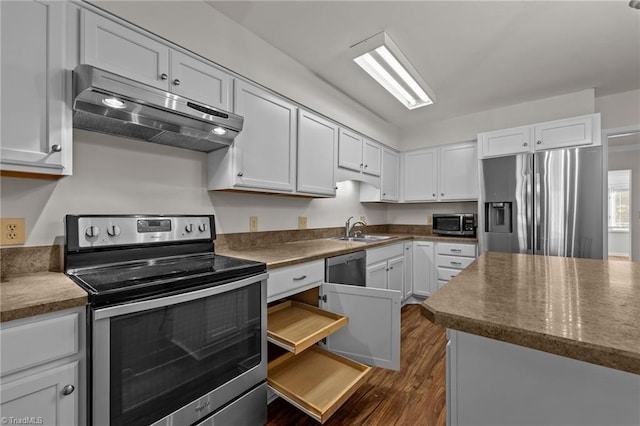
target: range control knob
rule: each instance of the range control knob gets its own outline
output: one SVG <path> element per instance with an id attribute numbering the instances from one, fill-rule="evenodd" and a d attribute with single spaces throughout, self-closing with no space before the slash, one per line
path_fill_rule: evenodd
<path id="1" fill-rule="evenodd" d="M 121 231 L 121 230 L 118 226 L 114 225 L 112 225 L 108 227 L 106 233 L 111 237 L 115 237 L 120 235 Z"/>
<path id="2" fill-rule="evenodd" d="M 85 236 L 90 239 L 92 238 L 96 238 L 100 235 L 100 231 L 99 227 L 92 225 L 85 228 Z"/>
<path id="3" fill-rule="evenodd" d="M 204 223 L 200 223 L 202 224 L 198 225 L 198 230 L 201 232 L 205 232 L 207 229 L 207 225 Z"/>
<path id="4" fill-rule="evenodd" d="M 193 232 L 194 226 L 193 228 L 193 224 L 188 224 L 185 226 L 185 230 L 188 234 L 189 233 Z"/>

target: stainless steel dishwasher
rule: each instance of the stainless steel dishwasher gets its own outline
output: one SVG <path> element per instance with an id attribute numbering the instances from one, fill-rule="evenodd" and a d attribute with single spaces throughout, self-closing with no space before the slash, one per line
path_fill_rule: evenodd
<path id="1" fill-rule="evenodd" d="M 366 286 L 366 255 L 365 250 L 328 258 L 325 259 L 325 282 L 339 284 L 362 286 Z"/>

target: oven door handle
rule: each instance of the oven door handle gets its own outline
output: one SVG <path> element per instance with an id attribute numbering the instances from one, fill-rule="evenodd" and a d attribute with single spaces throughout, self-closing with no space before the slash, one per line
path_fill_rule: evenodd
<path id="1" fill-rule="evenodd" d="M 261 274 L 220 285 L 218 285 L 195 291 L 189 291 L 180 294 L 142 301 L 129 303 L 110 307 L 95 309 L 94 314 L 94 320 L 99 320 L 112 317 L 176 304 L 203 298 L 235 290 L 266 279 L 269 277 L 267 272 Z"/>

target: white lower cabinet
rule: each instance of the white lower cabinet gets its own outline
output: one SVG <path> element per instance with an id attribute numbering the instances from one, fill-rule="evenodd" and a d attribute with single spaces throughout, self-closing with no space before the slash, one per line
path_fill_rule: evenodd
<path id="1" fill-rule="evenodd" d="M 366 250 L 366 287 L 371 288 L 387 289 L 399 291 L 402 294 L 404 286 L 405 273 L 404 272 L 404 243 L 397 244 Z"/>
<path id="2" fill-rule="evenodd" d="M 408 300 L 412 296 L 413 292 L 413 242 L 409 241 L 404 243 L 404 275 L 403 296 L 403 300 Z"/>
<path id="3" fill-rule="evenodd" d="M 78 308 L 2 323 L 0 330 L 0 346 L 2 351 L 1 370 L 2 383 L 0 387 L 0 410 L 2 414 L 3 423 L 12 424 L 22 423 L 67 426 L 84 424 L 86 390 L 84 378 L 84 308 Z"/>
<path id="4" fill-rule="evenodd" d="M 270 360 L 268 368 L 268 383 L 272 392 L 286 400 L 319 422 L 324 423 L 359 387 L 372 366 L 398 370 L 400 358 L 400 292 L 323 282 L 317 294 L 319 306 L 291 300 L 282 300 L 269 307 L 267 325 L 269 342 L 286 350 L 285 354 Z M 295 277 L 299 278 L 310 273 L 300 275 L 290 273 L 296 268 L 300 271 L 314 271 L 310 267 L 319 262 L 309 262 L 269 273 L 268 294 L 272 289 L 287 287 L 287 282 Z M 279 280 L 284 280 L 284 285 L 275 284 Z M 316 283 L 314 275 L 309 279 Z M 291 290 L 277 294 L 289 294 Z M 270 300 L 277 296 L 271 294 Z"/>
<path id="5" fill-rule="evenodd" d="M 431 241 L 413 241 L 413 294 L 424 297 L 429 296 L 436 291 L 435 284 L 436 280 L 435 257 L 435 242 Z"/>
<path id="6" fill-rule="evenodd" d="M 437 269 L 437 290 L 441 287 L 462 270 L 471 264 L 475 259 L 477 255 L 477 245 L 468 243 L 450 243 L 438 242 L 436 259 Z"/>

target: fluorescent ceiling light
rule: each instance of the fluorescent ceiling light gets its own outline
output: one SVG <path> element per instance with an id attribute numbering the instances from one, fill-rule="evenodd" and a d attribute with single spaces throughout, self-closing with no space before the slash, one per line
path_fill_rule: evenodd
<path id="1" fill-rule="evenodd" d="M 416 70 L 386 33 L 381 32 L 351 47 L 352 56 L 357 64 L 404 105 L 409 109 L 413 109 L 432 104 L 435 100 L 433 93 Z"/>

